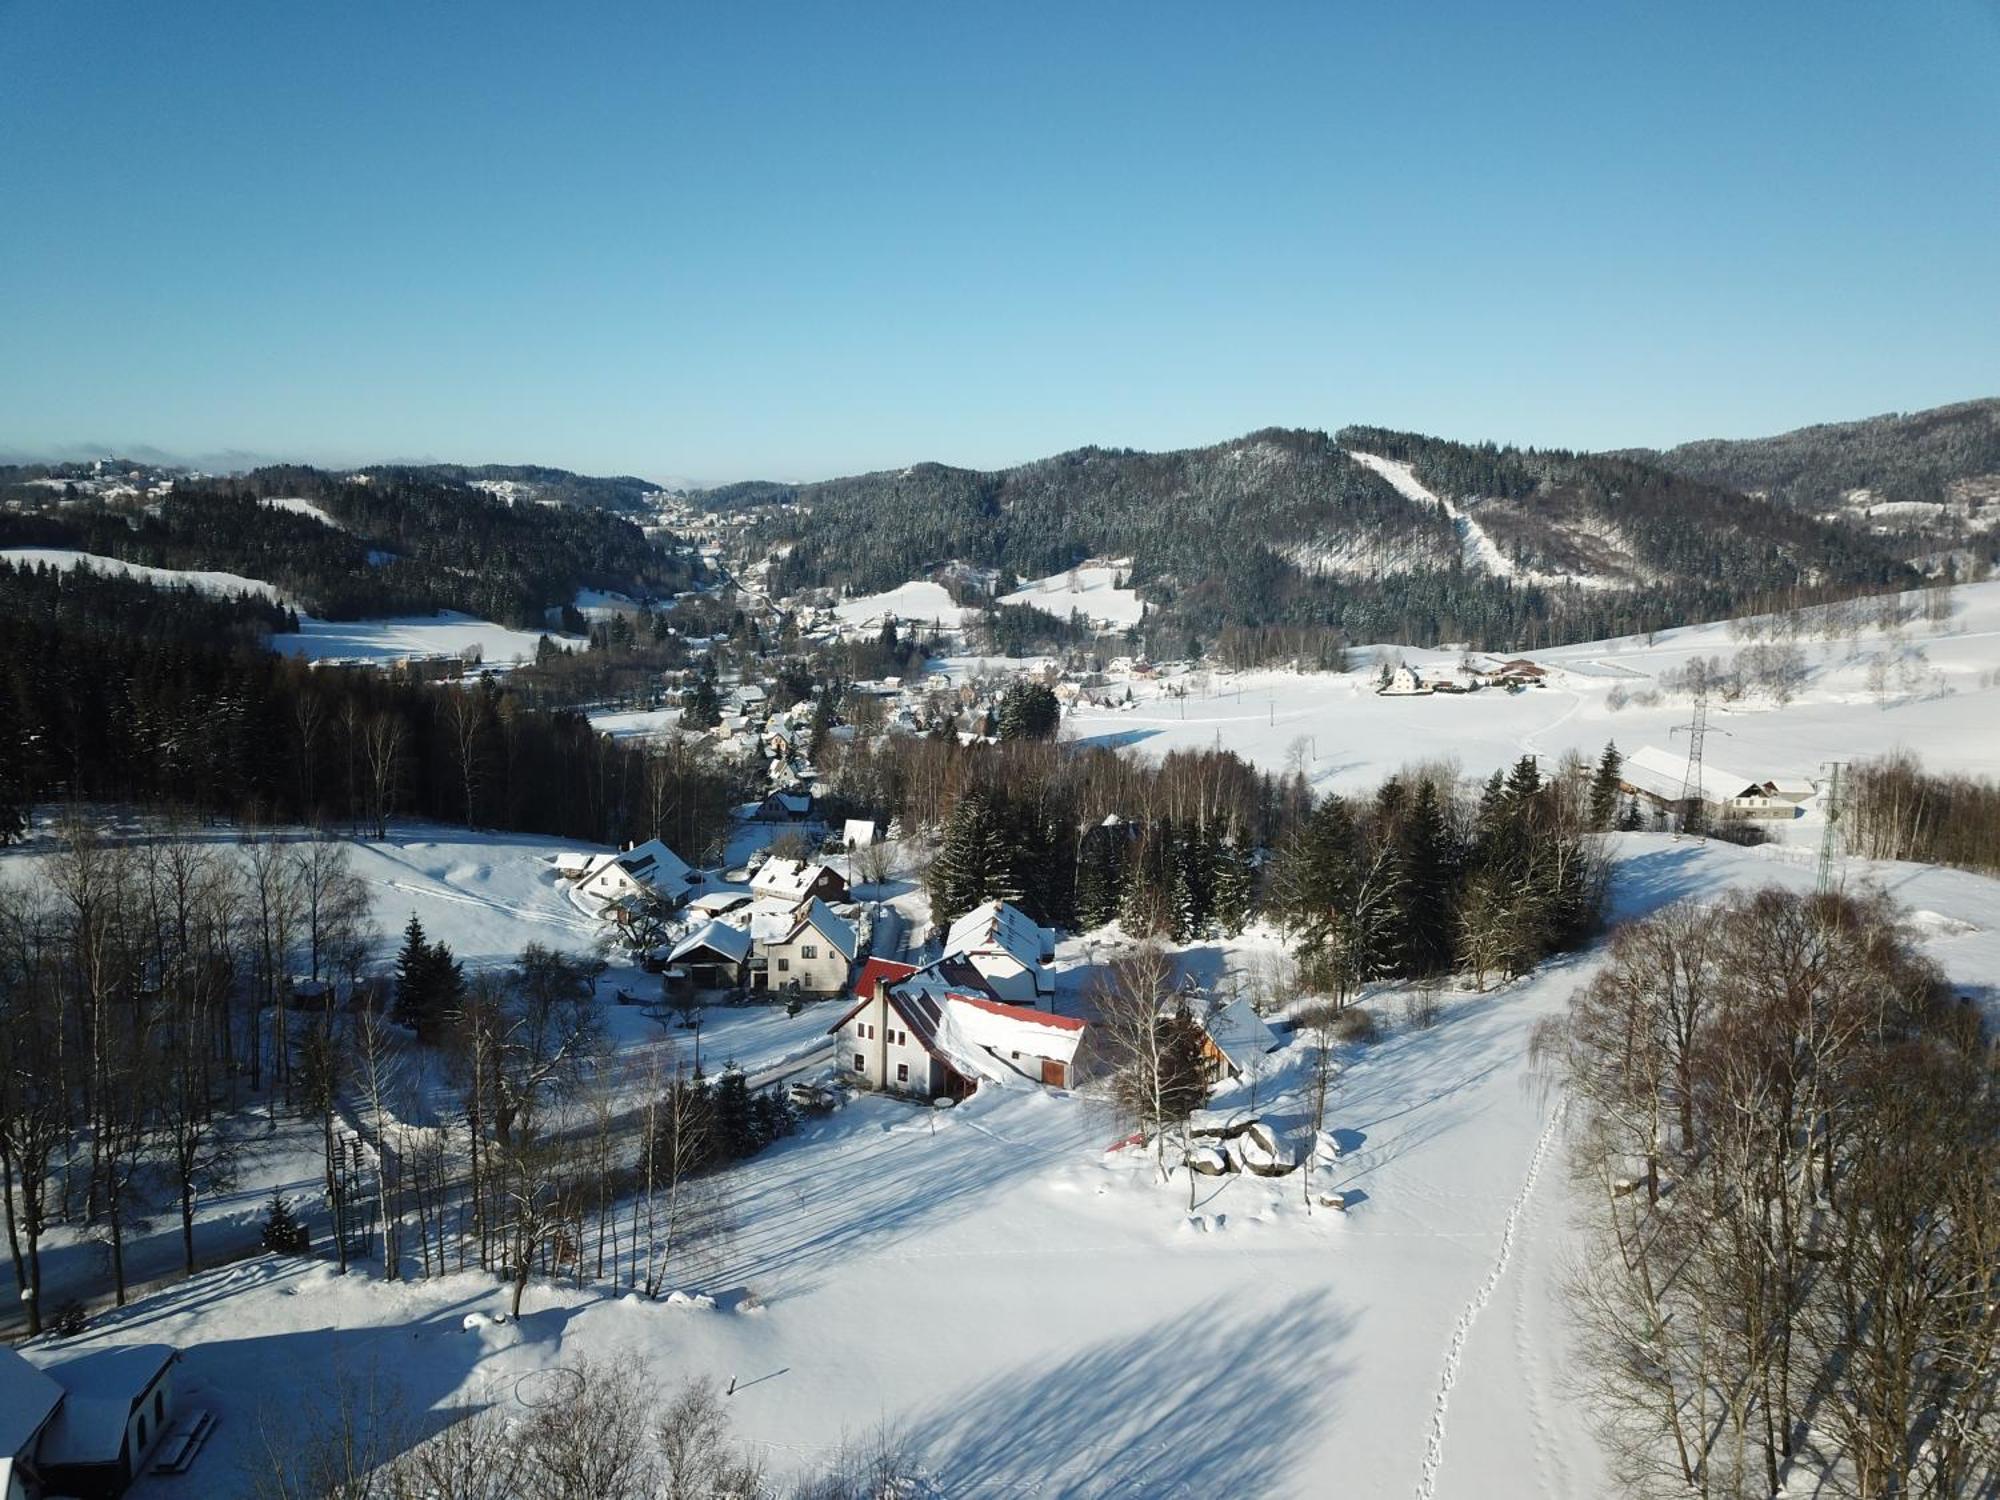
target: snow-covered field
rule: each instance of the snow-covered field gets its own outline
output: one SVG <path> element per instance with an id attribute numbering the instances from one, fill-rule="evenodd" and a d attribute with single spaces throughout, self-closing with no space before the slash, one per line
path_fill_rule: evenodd
<path id="1" fill-rule="evenodd" d="M 1275 772 L 1298 762 L 1317 790 L 1368 790 L 1404 764 L 1448 755 L 1481 776 L 1529 751 L 1551 759 L 1573 749 L 1592 757 L 1611 739 L 1628 752 L 1646 745 L 1686 747 L 1671 731 L 1690 717 L 1688 697 L 1665 693 L 1658 704 L 1614 707 L 1614 689 L 1631 699 L 1658 688 L 1658 678 L 1698 656 L 1729 659 L 1753 644 L 1719 623 L 1658 632 L 1651 642 L 1634 637 L 1533 651 L 1530 659 L 1554 670 L 1547 685 L 1514 694 L 1490 689 L 1465 695 L 1377 696 L 1373 672 L 1383 648 L 1362 648 L 1350 673 L 1214 672 L 1133 687 L 1137 702 L 1117 709 L 1082 708 L 1064 716 L 1064 730 L 1084 742 L 1134 746 L 1149 755 L 1219 744 Z M 1951 619 L 1939 626 L 1914 618 L 1891 634 L 1871 625 L 1857 636 L 1799 639 L 1808 674 L 1799 694 L 1785 706 L 1749 695 L 1734 704 L 1711 699 L 1706 757 L 1719 765 L 1766 777 L 1819 775 L 1821 763 L 1913 749 L 1932 770 L 2000 774 L 2000 581 L 1958 587 Z M 1452 675 L 1461 653 L 1389 647 L 1424 677 Z M 1184 685 L 1185 699 L 1165 694 Z"/>
<path id="2" fill-rule="evenodd" d="M 513 629 L 446 610 L 435 615 L 352 621 L 331 621 L 301 616 L 299 632 L 272 635 L 272 649 L 311 660 L 385 663 L 403 658 L 459 655 L 476 650 L 486 666 L 505 666 L 534 660 L 543 633 Z M 549 632 L 549 637 L 565 649 L 576 646 L 578 641 Z"/>
<path id="3" fill-rule="evenodd" d="M 1121 627 L 1137 624 L 1143 617 L 1145 607 L 1135 590 L 1117 587 L 1118 581 L 1129 570 L 1129 560 L 1095 562 L 1024 584 L 1020 589 L 1000 597 L 999 604 L 1028 604 L 1064 619 L 1077 610 L 1088 620 L 1102 626 Z"/>
<path id="4" fill-rule="evenodd" d="M 13 564 L 44 567 L 65 571 L 83 566 L 100 573 L 132 577 L 163 587 L 190 586 L 207 593 L 231 598 L 245 593 L 282 602 L 278 589 L 268 583 L 225 571 L 168 569 L 148 566 L 72 549 L 49 547 L 17 547 L 0 549 L 0 559 Z"/>
<path id="5" fill-rule="evenodd" d="M 956 604 L 945 587 L 935 582 L 919 581 L 902 584 L 891 591 L 842 600 L 834 608 L 835 617 L 844 627 L 863 628 L 878 626 L 886 619 L 893 618 L 899 623 L 957 629 L 971 612 Z"/>
<path id="6" fill-rule="evenodd" d="M 1443 1022 L 1351 1053 L 1331 1116 L 1347 1152 L 1317 1183 L 1349 1192 L 1351 1210 L 1305 1212 L 1297 1179 L 1203 1179 L 1190 1209 L 1185 1177 L 1160 1186 L 1145 1159 L 1106 1150 L 1119 1129 L 1089 1100 L 1028 1090 L 989 1091 L 950 1113 L 866 1098 L 809 1127 L 740 1173 L 735 1235 L 702 1285 L 716 1306 L 641 1304 L 609 1291 L 533 1288 L 520 1325 L 464 1327 L 466 1313 L 504 1308 L 504 1289 L 477 1274 L 393 1287 L 315 1265 L 257 1260 L 206 1274 L 99 1321 L 90 1342 L 169 1340 L 187 1349 L 180 1388 L 223 1419 L 195 1477 L 223 1497 L 262 1420 L 283 1424 L 337 1372 L 394 1379 L 408 1408 L 518 1400 L 522 1375 L 589 1358 L 670 1382 L 690 1373 L 738 1385 L 728 1407 L 739 1432 L 781 1473 L 888 1419 L 924 1457 L 947 1495 L 1584 1497 L 1607 1493 L 1582 1402 L 1569 1386 L 1561 1272 L 1574 1240 L 1566 1217 L 1560 1107 L 1527 1072 L 1525 1037 L 1599 962 L 1585 953 L 1492 994 L 1449 996 Z M 1805 889 L 1815 873 L 1805 852 L 1677 843 L 1659 834 L 1619 837 L 1615 909 L 1630 917 L 1682 895 L 1770 881 Z M 1876 879 L 1914 910 L 1930 949 L 1955 980 L 1987 998 L 2000 963 L 2000 882 L 1908 866 L 1851 867 L 1849 880 Z M 469 951 L 501 907 L 554 908 L 535 874 L 477 872 L 475 848 L 440 837 L 368 856 L 398 896 L 421 901 Z M 1190 949 L 1183 962 L 1204 976 L 1256 963 L 1265 940 Z M 1267 1110 L 1300 1080 L 1282 1052 L 1256 1094 Z M 1062 1004 L 1072 1000 L 1087 948 L 1065 943 Z M 183 1482 L 147 1479 L 136 1496 L 177 1496 Z"/>

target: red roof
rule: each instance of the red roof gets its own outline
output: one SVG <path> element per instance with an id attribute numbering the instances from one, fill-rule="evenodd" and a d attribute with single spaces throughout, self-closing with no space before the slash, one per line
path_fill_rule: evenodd
<path id="1" fill-rule="evenodd" d="M 950 998 L 1002 1017 L 1039 1024 L 1067 1031 L 1080 1031 L 1086 1026 L 1082 1020 L 966 994 L 954 993 Z"/>
<path id="2" fill-rule="evenodd" d="M 853 984 L 853 993 L 859 997 L 872 998 L 877 982 L 893 983 L 908 977 L 918 971 L 916 966 L 881 957 L 869 957 L 858 973 Z"/>

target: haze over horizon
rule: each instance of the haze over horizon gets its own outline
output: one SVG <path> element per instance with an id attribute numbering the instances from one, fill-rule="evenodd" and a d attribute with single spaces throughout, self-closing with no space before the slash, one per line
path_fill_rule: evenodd
<path id="1" fill-rule="evenodd" d="M 563 15 L 496 5 L 468 20 L 363 5 L 310 16 L 225 4 L 195 12 L 41 3 L 0 8 L 0 44 L 27 59 L 0 103 L 9 202 L 29 206 L 0 247 L 10 352 L 0 377 L 0 450 L 39 455 L 105 448 L 347 464 L 420 456 L 701 480 L 826 477 L 929 460 L 989 469 L 1087 445 L 1189 448 L 1264 427 L 1378 423 L 1465 438 L 1596 449 L 1751 435 L 1985 396 L 2000 388 L 2000 123 L 1990 106 L 2000 9 L 1966 0 L 1917 12 L 1777 6 L 1617 15 L 1579 4 L 1497 15 L 1460 3 L 1391 16 L 1282 6 L 1245 19 L 1190 7 L 943 14 L 913 6 L 834 12 L 785 4 L 731 16 L 600 5 Z"/>

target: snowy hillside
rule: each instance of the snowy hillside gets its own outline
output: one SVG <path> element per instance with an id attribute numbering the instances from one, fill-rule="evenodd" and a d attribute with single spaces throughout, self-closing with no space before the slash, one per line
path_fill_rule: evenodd
<path id="1" fill-rule="evenodd" d="M 1075 611 L 1094 624 L 1109 627 L 1123 627 L 1135 624 L 1144 616 L 1144 605 L 1135 590 L 1118 586 L 1130 567 L 1129 558 L 1089 563 L 1027 583 L 997 600 L 1001 604 L 1026 604 L 1066 619 Z"/>
<path id="2" fill-rule="evenodd" d="M 148 566 L 66 548 L 42 547 L 0 548 L 0 561 L 23 566 L 52 568 L 62 572 L 82 566 L 99 573 L 131 577 L 162 587 L 188 586 L 206 593 L 227 597 L 248 594 L 284 603 L 277 588 L 266 582 L 222 571 L 172 569 Z"/>
<path id="3" fill-rule="evenodd" d="M 1119 1133 L 1108 1116 L 1080 1097 L 1000 1089 L 946 1114 L 873 1098 L 853 1103 L 742 1170 L 735 1233 L 700 1286 L 714 1303 L 645 1304 L 610 1291 L 534 1288 L 519 1326 L 467 1317 L 505 1307 L 500 1286 L 473 1273 L 392 1287 L 316 1264 L 263 1260 L 208 1273 L 100 1320 L 85 1346 L 162 1338 L 186 1347 L 181 1391 L 223 1417 L 201 1472 L 220 1483 L 250 1451 L 259 1422 L 296 1422 L 301 1397 L 338 1371 L 377 1371 L 412 1409 L 487 1401 L 525 1410 L 538 1373 L 589 1359 L 671 1380 L 685 1373 L 737 1384 L 729 1409 L 738 1432 L 781 1474 L 890 1419 L 950 1494 L 1322 1496 L 1335 1473 L 1344 1492 L 1469 1498 L 1603 1495 L 1606 1477 L 1570 1388 L 1561 1269 L 1572 1244 L 1560 1158 L 1562 1108 L 1527 1073 L 1526 1031 L 1595 969 L 1589 953 L 1487 996 L 1448 996 L 1445 1022 L 1350 1054 L 1333 1111 L 1343 1155 L 1318 1180 L 1349 1193 L 1349 1212 L 1305 1211 L 1295 1181 L 1236 1176 L 1201 1184 L 1191 1208 L 1184 1179 L 1156 1185 L 1148 1161 L 1105 1150 Z M 507 910 L 553 912 L 537 876 L 508 866 L 499 843 L 439 841 L 369 854 L 371 877 L 433 903 L 424 914 L 470 948 Z M 1615 911 L 1636 916 L 1680 895 L 1772 881 L 1809 888 L 1809 860 L 1631 834 L 1618 839 Z M 1960 985 L 1985 986 L 2000 963 L 2000 883 L 1948 871 L 1852 868 L 1849 880 L 1882 880 L 1916 911 L 1930 951 Z M 1255 964 L 1268 938 L 1186 952 L 1191 973 Z M 1280 1108 L 1301 1079 L 1289 1050 L 1254 1085 L 1260 1109 Z M 1073 994 L 1082 946 L 1064 946 L 1063 995 Z M 139 1500 L 182 1494 L 172 1480 L 146 1479 Z"/>

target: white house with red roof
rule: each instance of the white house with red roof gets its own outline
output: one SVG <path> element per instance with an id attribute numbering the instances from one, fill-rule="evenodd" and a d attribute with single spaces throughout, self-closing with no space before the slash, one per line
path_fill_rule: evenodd
<path id="1" fill-rule="evenodd" d="M 851 1081 L 862 1088 L 926 1098 L 967 1096 L 983 1082 L 999 1084 L 1030 1082 L 1060 1088 L 1072 1085 L 1085 1022 L 1001 1000 L 977 968 L 965 957 L 953 956 L 916 970 L 887 960 L 872 960 L 863 975 L 868 987 L 829 1032 L 836 1037 L 836 1058 Z"/>

